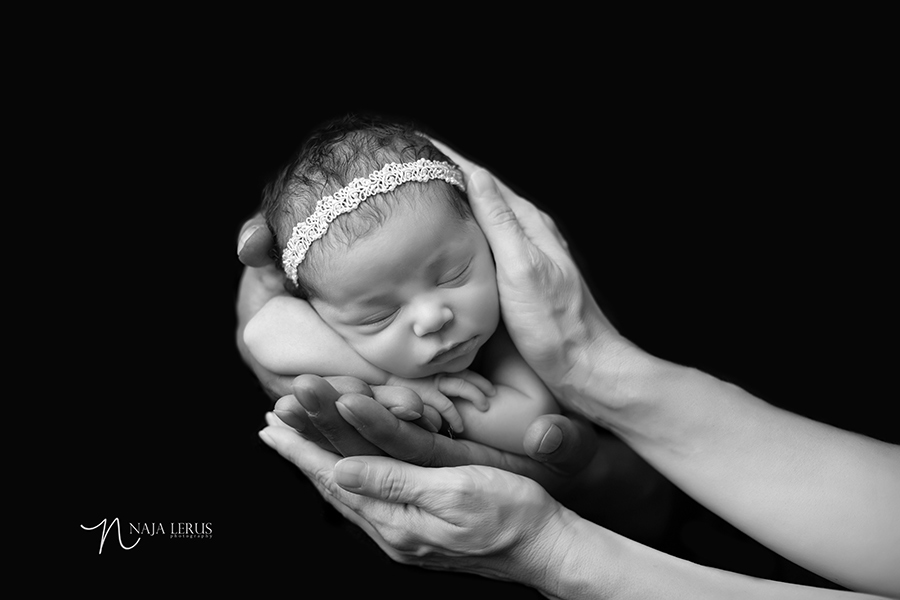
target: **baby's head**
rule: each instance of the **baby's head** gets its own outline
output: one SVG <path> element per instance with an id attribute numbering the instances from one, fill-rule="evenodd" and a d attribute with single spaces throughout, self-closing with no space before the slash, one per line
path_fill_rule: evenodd
<path id="1" fill-rule="evenodd" d="M 366 360 L 393 374 L 411 378 L 466 369 L 499 323 L 499 306 L 494 267 L 488 244 L 472 215 L 463 187 L 464 175 L 429 140 L 406 126 L 377 120 L 351 118 L 334 122 L 313 133 L 294 160 L 267 190 L 263 202 L 266 219 L 277 240 L 278 259 L 285 267 L 290 293 L 308 300 L 322 318 Z M 312 214 L 323 214 L 317 203 L 324 198 L 345 198 L 347 190 L 357 190 L 331 220 L 314 218 L 315 227 L 299 226 Z M 387 177 L 407 182 L 385 184 L 380 194 L 372 188 Z"/>

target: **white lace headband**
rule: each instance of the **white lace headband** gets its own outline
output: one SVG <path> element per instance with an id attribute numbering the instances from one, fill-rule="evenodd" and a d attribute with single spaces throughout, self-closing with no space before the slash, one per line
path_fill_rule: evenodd
<path id="1" fill-rule="evenodd" d="M 422 182 L 439 179 L 454 185 L 465 191 L 464 177 L 461 171 L 453 165 L 444 161 L 433 161 L 422 158 L 414 162 L 400 163 L 390 163 L 367 177 L 357 178 L 330 196 L 324 197 L 317 202 L 314 212 L 304 221 L 295 226 L 283 252 L 282 260 L 285 272 L 294 284 L 298 283 L 297 268 L 304 259 L 312 243 L 324 236 L 330 223 L 338 216 L 352 211 L 362 202 L 375 195 L 388 192 L 405 183 L 413 181 Z"/>

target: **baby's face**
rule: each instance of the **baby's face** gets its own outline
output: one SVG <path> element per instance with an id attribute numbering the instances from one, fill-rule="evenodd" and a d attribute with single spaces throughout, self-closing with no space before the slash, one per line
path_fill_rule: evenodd
<path id="1" fill-rule="evenodd" d="M 334 249 L 324 263 L 318 287 L 324 293 L 310 302 L 322 318 L 366 360 L 389 373 L 408 378 L 417 378 L 444 372 L 456 372 L 468 367 L 481 347 L 494 332 L 499 322 L 499 303 L 494 265 L 486 239 L 475 221 L 462 221 L 451 213 L 451 209 L 439 201 L 424 198 L 415 210 L 402 205 L 396 207 L 383 225 L 346 248 Z"/>

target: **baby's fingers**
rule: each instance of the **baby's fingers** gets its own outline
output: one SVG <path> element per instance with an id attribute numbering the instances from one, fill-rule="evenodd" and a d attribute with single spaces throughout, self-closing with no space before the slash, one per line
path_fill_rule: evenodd
<path id="1" fill-rule="evenodd" d="M 452 375 L 445 375 L 437 378 L 437 386 L 439 391 L 447 396 L 457 397 L 470 402 L 483 412 L 487 410 L 489 406 L 485 394 L 478 386 L 464 378 L 458 377 L 459 373 Z"/>
<path id="2" fill-rule="evenodd" d="M 445 377 L 435 376 L 435 384 L 437 388 L 437 394 L 433 391 L 427 394 L 422 397 L 423 401 L 428 405 L 434 408 L 450 426 L 454 432 L 460 432 L 464 430 L 462 419 L 454 405 L 447 396 L 452 394 L 446 394 L 441 389 L 442 382 Z"/>
<path id="3" fill-rule="evenodd" d="M 488 379 L 476 372 L 467 369 L 462 371 L 454 373 L 453 377 L 462 379 L 474 385 L 487 396 L 494 396 L 496 393 L 496 388 Z M 483 410 L 487 410 L 488 407 L 486 403 Z"/>

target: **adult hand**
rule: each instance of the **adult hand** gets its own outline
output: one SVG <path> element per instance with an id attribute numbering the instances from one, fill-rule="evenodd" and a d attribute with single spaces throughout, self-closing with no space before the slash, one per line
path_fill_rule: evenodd
<path id="1" fill-rule="evenodd" d="M 280 398 L 275 405 L 275 413 L 282 421 L 322 448 L 345 456 L 385 454 L 404 461 L 424 466 L 450 466 L 477 464 L 497 467 L 530 477 L 560 494 L 575 484 L 572 475 L 583 472 L 597 454 L 599 439 L 591 425 L 580 419 L 570 419 L 560 415 L 543 415 L 526 430 L 524 445 L 527 456 L 505 452 L 468 440 L 452 439 L 436 433 L 435 420 L 424 417 L 416 421 L 399 419 L 398 415 L 424 413 L 421 402 L 406 388 L 387 386 L 369 386 L 353 377 L 325 378 L 304 374 L 293 381 L 292 394 Z"/>
<path id="2" fill-rule="evenodd" d="M 588 423 L 560 415 L 548 415 L 538 418 L 527 430 L 524 440 L 525 456 L 505 453 L 472 442 L 433 435 L 426 415 L 418 421 L 426 430 L 399 421 L 397 411 L 413 402 L 403 388 L 374 388 L 366 394 L 341 387 L 347 381 L 329 382 L 301 379 L 299 385 L 292 387 L 291 378 L 274 374 L 259 366 L 244 346 L 242 332 L 247 322 L 271 297 L 284 293 L 284 275 L 275 267 L 271 257 L 272 237 L 261 216 L 256 216 L 245 223 L 239 236 L 238 256 L 247 267 L 241 282 L 237 306 L 238 318 L 237 343 L 245 360 L 272 398 L 282 397 L 276 405 L 276 411 L 283 420 L 321 446 L 346 456 L 365 454 L 386 454 L 421 465 L 452 466 L 472 463 L 494 466 L 525 475 L 539 481 L 558 496 L 570 503 L 601 489 L 608 500 L 599 511 L 597 503 L 579 508 L 596 520 L 618 522 L 633 535 L 653 535 L 665 519 L 666 511 L 658 509 L 667 505 L 668 484 L 640 458 L 617 439 L 607 435 L 598 435 Z M 653 519 L 636 519 L 629 516 L 642 511 L 628 510 L 638 505 L 651 506 Z M 320 396 L 325 409 L 307 412 L 302 404 Z M 464 169 L 470 172 L 475 168 L 471 163 L 447 149 Z M 613 502 L 606 492 L 616 488 L 619 501 Z M 546 226 L 555 231 L 549 218 L 540 216 Z M 358 392 L 337 403 L 343 393 Z M 513 201 L 536 209 L 516 196 Z M 561 237 L 555 237 L 563 250 L 566 245 Z"/>
<path id="3" fill-rule="evenodd" d="M 470 441 L 452 440 L 435 434 L 434 419 L 428 420 L 427 407 L 416 409 L 416 400 L 405 388 L 384 386 L 371 388 L 351 378 L 324 378 L 303 375 L 295 380 L 269 372 L 258 365 L 243 344 L 242 329 L 253 315 L 272 297 L 283 293 L 284 276 L 271 261 L 272 237 L 262 218 L 257 215 L 244 224 L 239 235 L 238 257 L 247 267 L 242 278 L 237 303 L 238 322 L 237 343 L 244 359 L 273 398 L 282 397 L 276 403 L 275 412 L 286 423 L 322 447 L 346 456 L 365 454 L 385 454 L 425 466 L 453 466 L 473 463 L 496 466 L 532 477 L 558 492 L 572 484 L 571 475 L 581 472 L 596 456 L 599 440 L 588 423 L 558 415 L 548 415 L 538 418 L 527 430 L 524 442 L 527 457 L 503 452 Z M 405 410 L 417 411 L 424 416 L 414 425 L 397 418 Z"/>
<path id="4" fill-rule="evenodd" d="M 540 416 L 527 428 L 523 445 L 527 456 L 505 452 L 467 440 L 451 439 L 433 432 L 437 429 L 425 417 L 415 420 L 406 415 L 401 421 L 396 415 L 422 414 L 422 403 L 406 388 L 369 386 L 350 377 L 328 378 L 306 375 L 295 379 L 292 394 L 277 400 L 274 411 L 278 419 L 324 450 L 347 457 L 362 455 L 385 455 L 421 466 L 442 467 L 474 464 L 495 467 L 531 478 L 583 516 L 634 539 L 652 540 L 658 537 L 668 522 L 672 486 L 622 441 L 610 434 L 599 433 L 585 420 L 556 414 Z"/>
<path id="5" fill-rule="evenodd" d="M 268 426 L 259 433 L 262 440 L 301 470 L 330 504 L 368 534 L 390 558 L 398 562 L 433 569 L 471 573 L 491 578 L 519 582 L 554 598 L 656 597 L 813 599 L 830 598 L 872 598 L 876 596 L 769 581 L 710 568 L 665 554 L 591 523 L 555 501 L 535 482 L 505 471 L 481 466 L 425 468 L 386 457 L 368 456 L 341 459 L 303 438 L 268 413 Z"/>
<path id="6" fill-rule="evenodd" d="M 298 467 L 313 483 L 326 500 L 347 518 L 359 526 L 395 561 L 429 568 L 473 573 L 493 578 L 517 581 L 542 590 L 551 590 L 566 551 L 562 534 L 568 521 L 578 517 L 561 506 L 533 481 L 501 470 L 480 466 L 435 469 L 425 468 L 384 457 L 347 458 L 343 460 L 305 439 L 270 415 L 269 426 L 260 432 L 261 439 Z"/>
<path id="7" fill-rule="evenodd" d="M 257 377 L 266 392 L 273 400 L 285 394 L 290 393 L 292 377 L 278 375 L 262 367 L 254 358 L 245 345 L 242 332 L 250 320 L 272 297 L 284 294 L 284 274 L 277 269 L 271 258 L 273 239 L 261 215 L 256 215 L 244 222 L 238 238 L 238 258 L 246 266 L 240 282 L 236 306 L 237 323 L 236 336 L 236 344 L 243 359 Z"/>
<path id="8" fill-rule="evenodd" d="M 451 466 L 476 463 L 500 467 L 532 477 L 557 491 L 571 483 L 568 476 L 583 470 L 596 454 L 598 441 L 589 424 L 557 415 L 547 415 L 536 420 L 526 432 L 524 447 L 528 457 L 506 453 L 471 442 L 434 435 L 435 422 L 405 388 L 384 386 L 372 388 L 349 378 L 325 378 L 303 376 L 295 380 L 269 372 L 258 365 L 243 343 L 242 330 L 252 316 L 272 297 L 283 293 L 284 275 L 272 264 L 270 251 L 273 240 L 261 217 L 257 216 L 245 222 L 239 237 L 238 256 L 247 267 L 242 277 L 237 306 L 238 324 L 237 343 L 244 359 L 273 399 L 280 397 L 274 409 L 283 421 L 323 447 L 346 456 L 365 454 L 386 454 L 421 465 L 436 466 Z M 398 419 L 404 409 L 424 415 L 416 426 Z"/>
<path id="9" fill-rule="evenodd" d="M 579 412 L 595 420 L 604 421 L 596 402 L 584 398 L 585 382 L 598 367 L 598 361 L 607 363 L 604 370 L 614 375 L 620 365 L 643 353 L 619 334 L 602 313 L 568 250 L 568 246 L 551 218 L 483 169 L 440 142 L 431 140 L 461 167 L 468 177 L 468 194 L 473 211 L 494 253 L 503 320 L 518 350 L 565 407 Z M 609 393 L 592 385 L 593 395 L 611 398 L 615 377 L 599 382 L 611 387 Z"/>

